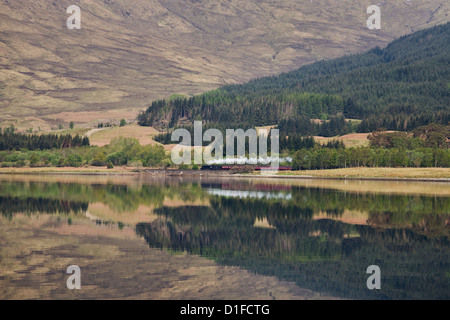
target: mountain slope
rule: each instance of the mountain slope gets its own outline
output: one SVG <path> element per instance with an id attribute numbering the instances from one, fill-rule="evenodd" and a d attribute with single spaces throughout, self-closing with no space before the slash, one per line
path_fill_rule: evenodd
<path id="1" fill-rule="evenodd" d="M 242 85 L 231 85 L 187 99 L 181 99 L 156 101 L 139 117 L 141 125 L 169 127 L 185 122 L 190 123 L 196 119 L 201 119 L 210 124 L 247 127 L 271 125 L 302 116 L 307 119 L 328 117 L 343 114 L 348 118 L 369 119 L 373 117 L 386 120 L 389 127 L 393 121 L 393 130 L 405 130 L 437 121 L 446 124 L 450 113 L 450 23 L 447 24 L 420 31 L 396 40 L 383 49 L 377 47 L 365 53 L 315 63 L 284 74 L 254 80 Z M 300 119 L 298 124 L 305 128 L 308 124 Z M 372 129 L 377 129 L 383 123 L 376 123 Z M 402 124 L 400 120 L 410 122 Z M 364 120 L 362 126 L 368 126 Z"/>
<path id="2" fill-rule="evenodd" d="M 418 29 L 448 21 L 450 3 L 442 0 L 382 2 L 382 30 L 370 30 L 366 29 L 366 9 L 372 1 L 328 0 L 262 0 L 192 0 L 188 1 L 168 0 L 64 0 L 58 1 L 36 0 L 0 0 L 0 123 L 10 120 L 18 124 L 27 117 L 40 120 L 41 125 L 57 122 L 60 111 L 92 111 L 144 107 L 149 101 L 166 97 L 173 93 L 194 94 L 213 89 L 225 84 L 241 83 L 254 78 L 285 72 L 311 62 L 364 51 L 377 45 L 382 47 L 393 39 Z M 68 30 L 66 8 L 74 4 L 81 7 L 81 30 Z"/>

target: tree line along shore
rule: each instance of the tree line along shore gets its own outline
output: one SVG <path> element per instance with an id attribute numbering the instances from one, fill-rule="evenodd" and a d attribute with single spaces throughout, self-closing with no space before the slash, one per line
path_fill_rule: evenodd
<path id="1" fill-rule="evenodd" d="M 282 143 L 281 156 L 292 159 L 292 161 L 280 164 L 291 166 L 293 170 L 314 170 L 337 169 L 368 168 L 410 168 L 418 172 L 422 171 L 428 168 L 450 168 L 450 152 L 448 139 L 450 127 L 435 124 L 418 128 L 413 133 L 380 131 L 372 133 L 369 137 L 370 145 L 366 147 L 353 147 L 347 148 L 343 143 L 336 140 L 322 144 L 311 137 L 301 137 L 295 142 L 295 137 L 288 143 Z M 186 169 L 199 170 L 202 165 L 192 164 L 184 164 L 177 166 L 172 163 L 170 154 L 159 144 L 142 146 L 137 139 L 133 138 L 120 137 L 112 139 L 111 143 L 102 147 L 90 146 L 88 138 L 68 135 L 60 136 L 43 134 L 38 136 L 15 132 L 13 128 L 8 128 L 0 131 L 0 167 L 4 171 L 8 169 L 17 168 L 31 169 L 36 168 L 77 168 L 86 169 L 90 167 L 97 168 L 106 167 L 110 169 L 115 167 L 138 168 Z"/>

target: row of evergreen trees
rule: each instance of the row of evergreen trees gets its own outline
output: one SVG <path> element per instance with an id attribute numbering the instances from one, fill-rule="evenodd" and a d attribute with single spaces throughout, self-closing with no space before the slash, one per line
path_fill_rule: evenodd
<path id="1" fill-rule="evenodd" d="M 438 124 L 445 125 L 450 123 L 450 111 L 440 111 L 433 113 L 419 113 L 414 107 L 411 111 L 405 110 L 398 113 L 391 113 L 387 114 L 385 113 L 377 115 L 372 115 L 364 119 L 357 128 L 357 132 L 363 133 L 367 133 L 375 131 L 381 128 L 384 128 L 388 130 L 399 131 L 411 131 L 419 127 L 431 124 Z"/>
<path id="2" fill-rule="evenodd" d="M 78 135 L 73 136 L 69 134 L 64 135 L 48 134 L 36 135 L 38 134 L 26 134 L 15 132 L 14 127 L 10 127 L 3 130 L 0 127 L 0 151 L 5 150 L 18 150 L 22 149 L 31 150 L 42 150 L 58 148 L 70 148 L 87 146 L 91 145 L 88 137 L 81 137 Z"/>
<path id="3" fill-rule="evenodd" d="M 301 133 L 305 135 L 319 135 L 329 136 L 345 133 L 352 129 L 361 132 L 370 132 L 382 127 L 391 130 L 408 131 L 418 127 L 432 123 L 448 124 L 450 119 L 450 84 L 448 78 L 450 71 L 450 22 L 448 24 L 417 32 L 394 41 L 384 49 L 376 48 L 363 54 L 353 55 L 308 65 L 294 71 L 275 76 L 256 79 L 241 85 L 228 85 L 215 90 L 191 97 L 154 101 L 149 108 L 138 116 L 139 124 L 145 126 L 152 126 L 162 129 L 171 128 L 200 119 L 211 125 L 225 125 L 229 128 L 240 128 L 271 125 L 292 126 L 285 133 Z M 311 119 L 332 119 L 340 114 L 349 119 L 359 119 L 363 120 L 357 128 L 351 128 L 339 118 L 319 128 Z"/>
<path id="4" fill-rule="evenodd" d="M 361 148 L 334 149 L 328 148 L 302 149 L 293 154 L 293 170 L 305 170 L 328 169 L 360 167 L 450 167 L 450 149 L 428 148 L 420 148 L 412 150 L 393 148 L 389 149 L 381 148 L 359 147 Z"/>
<path id="5" fill-rule="evenodd" d="M 259 93 L 241 96 L 228 93 L 221 88 L 201 95 L 187 98 L 178 98 L 171 100 L 164 100 L 154 101 L 148 109 L 138 115 L 138 123 L 143 126 L 152 126 L 162 129 L 172 128 L 185 122 L 191 123 L 195 120 L 202 119 L 207 123 L 226 125 L 230 128 L 263 126 L 276 124 L 289 116 L 304 116 L 310 118 L 320 118 L 324 115 L 335 115 L 344 112 L 344 101 L 340 96 L 336 95 L 304 93 L 295 92 L 271 94 Z"/>
<path id="6" fill-rule="evenodd" d="M 281 135 L 279 138 L 279 150 L 283 152 L 292 152 L 301 149 L 309 149 L 318 146 L 317 142 L 315 141 L 314 137 L 310 136 L 304 136 L 300 134 L 296 133 L 292 133 L 288 135 Z M 154 137 L 154 140 L 158 142 L 166 145 L 171 144 L 178 144 L 178 141 L 172 141 L 172 135 L 169 131 L 169 133 L 162 133 Z M 346 148 L 341 141 L 331 141 L 325 146 L 331 148 Z M 269 135 L 267 139 L 267 151 L 271 151 L 271 134 L 269 131 Z M 225 157 L 226 154 L 226 138 L 225 138 L 223 142 L 224 144 L 223 149 L 223 153 Z M 248 151 L 249 149 L 249 141 L 246 137 L 245 146 L 245 150 Z M 192 132 L 191 130 L 191 146 L 195 145 L 194 144 L 194 138 Z M 212 143 L 208 141 L 207 142 L 203 141 L 203 146 L 207 146 Z M 226 137 L 225 129 L 222 133 L 223 137 Z M 235 140 L 235 150 L 237 150 L 237 140 Z"/>
<path id="7" fill-rule="evenodd" d="M 358 125 L 350 121 L 346 121 L 343 115 L 337 115 L 321 121 L 312 121 L 307 117 L 303 116 L 286 119 L 280 121 L 277 127 L 280 131 L 281 136 L 288 135 L 297 134 L 305 136 L 310 136 L 308 135 L 316 136 L 331 137 L 348 134 L 355 131 Z"/>

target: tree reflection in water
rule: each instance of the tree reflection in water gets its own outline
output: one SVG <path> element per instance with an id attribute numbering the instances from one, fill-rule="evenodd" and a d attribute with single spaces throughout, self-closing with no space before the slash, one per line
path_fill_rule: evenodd
<path id="1" fill-rule="evenodd" d="M 361 194 L 352 194 L 323 189 L 291 188 L 292 200 L 282 201 L 268 197 L 230 197 L 231 193 L 211 197 L 210 206 L 194 207 L 190 206 L 172 207 L 162 207 L 154 211 L 162 218 L 152 223 L 141 223 L 136 226 L 137 233 L 145 238 L 151 247 L 164 248 L 196 254 L 213 259 L 220 264 L 238 266 L 263 275 L 276 276 L 283 280 L 293 281 L 302 287 L 342 297 L 364 299 L 450 299 L 450 284 L 448 271 L 450 267 L 450 251 L 448 235 L 448 219 L 449 199 L 424 196 Z M 367 266 L 377 264 L 382 271 L 382 290 L 369 290 L 366 286 Z M 349 209 L 366 211 L 368 217 L 366 225 L 346 223 L 335 219 Z M 313 218 L 317 212 L 326 212 L 329 217 L 321 219 Z M 258 227 L 254 221 L 266 221 L 266 228 Z"/>
<path id="2" fill-rule="evenodd" d="M 449 229 L 450 197 L 443 196 L 346 192 L 324 188 L 255 183 L 210 183 L 162 181 L 129 185 L 114 183 L 71 183 L 5 180 L 0 183 L 0 214 L 11 219 L 16 213 L 37 214 L 42 213 L 63 214 L 84 214 L 92 203 L 103 203 L 115 212 L 134 212 L 141 204 L 152 208 L 157 217 L 152 223 L 137 223 L 136 233 L 144 237 L 151 247 L 186 252 L 213 259 L 220 264 L 240 267 L 262 275 L 276 276 L 280 279 L 296 282 L 300 287 L 341 297 L 367 299 L 450 299 L 450 258 Z M 381 268 L 381 290 L 370 290 L 366 288 L 367 267 L 375 264 Z M 358 212 L 365 218 L 359 224 L 344 218 L 347 211 Z M 123 226 L 122 221 L 115 222 Z"/>

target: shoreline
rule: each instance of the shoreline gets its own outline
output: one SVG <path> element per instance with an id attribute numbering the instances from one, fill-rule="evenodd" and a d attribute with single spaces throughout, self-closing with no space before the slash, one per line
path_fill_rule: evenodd
<path id="1" fill-rule="evenodd" d="M 83 167 L 79 168 L 57 167 L 46 167 L 44 168 L 10 168 L 6 170 L 0 170 L 0 175 L 12 175 L 16 174 L 23 175 L 119 175 L 153 175 L 175 177 L 216 177 L 266 179 L 283 179 L 294 180 L 298 179 L 327 180 L 358 180 L 381 181 L 400 181 L 423 182 L 435 182 L 450 183 L 450 168 L 362 168 L 340 169 L 314 170 L 304 171 L 282 172 L 275 175 L 247 174 L 241 174 L 225 171 L 203 170 L 188 170 L 148 168 L 122 167 L 118 167 L 111 169 L 104 167 Z M 428 176 L 424 176 L 418 177 L 413 174 L 418 171 Z M 392 171 L 402 171 L 396 174 Z M 445 171 L 444 177 L 440 172 Z M 364 170 L 369 172 L 360 173 Z"/>

